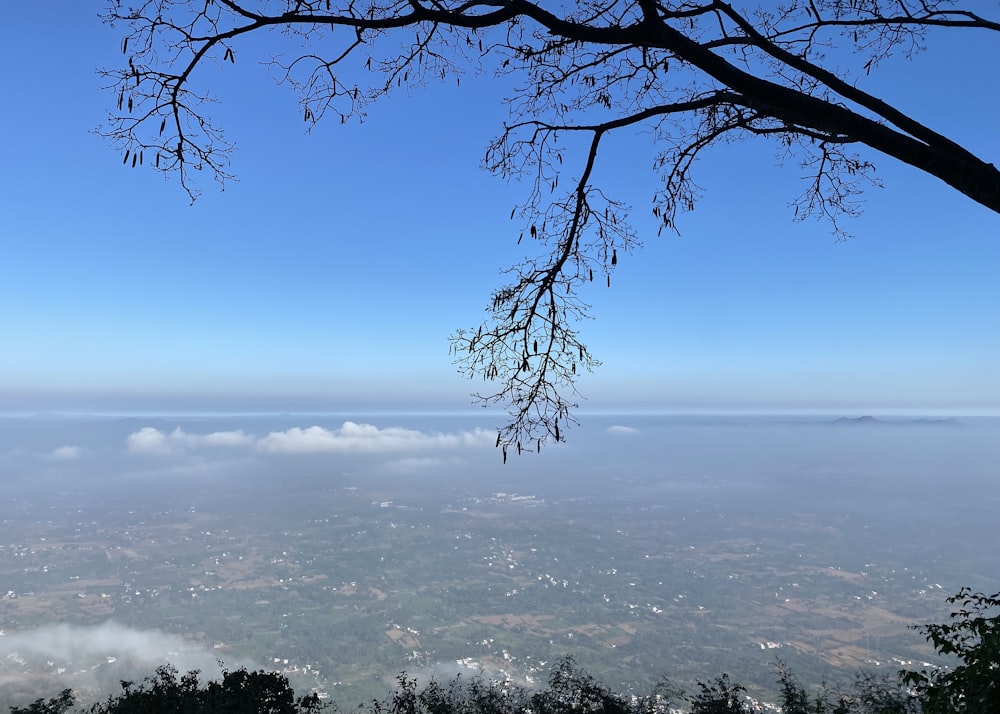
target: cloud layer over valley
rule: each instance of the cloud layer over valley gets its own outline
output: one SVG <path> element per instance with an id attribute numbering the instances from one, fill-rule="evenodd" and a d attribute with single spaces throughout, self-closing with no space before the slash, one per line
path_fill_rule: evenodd
<path id="1" fill-rule="evenodd" d="M 221 431 L 204 434 L 189 433 L 178 427 L 169 432 L 150 426 L 144 427 L 130 434 L 127 439 L 127 450 L 132 454 L 173 455 L 213 449 L 247 449 L 268 454 L 398 454 L 492 446 L 494 436 L 482 429 L 449 433 L 426 432 L 400 427 L 379 428 L 373 425 L 346 421 L 338 428 L 311 426 L 306 428 L 292 427 L 282 431 L 272 431 L 262 438 L 255 438 L 241 431 Z"/>

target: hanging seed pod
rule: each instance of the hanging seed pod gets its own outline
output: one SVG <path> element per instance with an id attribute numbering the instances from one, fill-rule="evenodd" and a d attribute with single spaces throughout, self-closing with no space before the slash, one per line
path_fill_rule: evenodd
<path id="1" fill-rule="evenodd" d="M 558 422 L 558 418 L 557 418 L 554 423 L 554 432 L 555 440 L 558 441 L 560 440 L 560 435 Z"/>
<path id="2" fill-rule="evenodd" d="M 495 447 L 499 447 L 500 445 L 501 437 L 501 433 L 498 431 Z"/>
<path id="3" fill-rule="evenodd" d="M 160 161 L 160 155 L 161 154 L 157 153 L 155 159 L 155 167 L 159 169 Z"/>
<path id="4" fill-rule="evenodd" d="M 538 352 L 538 345 L 537 340 L 534 340 L 533 345 L 533 350 L 536 355 Z"/>
<path id="5" fill-rule="evenodd" d="M 126 150 L 123 160 L 123 165 L 127 164 L 130 154 L 130 150 Z"/>
<path id="6" fill-rule="evenodd" d="M 127 53 L 127 50 L 129 38 L 126 36 L 123 41 L 122 48 L 122 52 L 123 54 Z"/>
<path id="7" fill-rule="evenodd" d="M 160 136 L 164 132 L 166 124 L 166 117 L 164 117 L 161 121 L 159 132 Z"/>
<path id="8" fill-rule="evenodd" d="M 138 158 L 138 154 L 133 154 L 132 157 L 132 162 L 131 164 L 132 168 L 136 168 Z"/>
<path id="9" fill-rule="evenodd" d="M 611 265 L 616 267 L 617 263 L 617 254 L 616 249 L 613 249 L 613 250 L 611 261 Z"/>

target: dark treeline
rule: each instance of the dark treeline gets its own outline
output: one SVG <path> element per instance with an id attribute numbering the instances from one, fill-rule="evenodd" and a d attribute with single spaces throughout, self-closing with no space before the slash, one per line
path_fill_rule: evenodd
<path id="1" fill-rule="evenodd" d="M 861 672 L 847 687 L 823 683 L 806 688 L 789 668 L 779 661 L 775 672 L 779 687 L 778 705 L 784 714 L 995 714 L 1000 711 L 1000 592 L 991 596 L 965 589 L 947 600 L 956 607 L 949 622 L 918 627 L 939 654 L 954 658 L 954 667 L 899 671 L 895 676 L 876 676 Z M 767 709 L 726 674 L 697 683 L 693 691 L 685 692 L 665 679 L 644 696 L 616 693 L 577 666 L 570 657 L 556 663 L 544 689 L 530 689 L 505 680 L 458 676 L 446 684 L 432 681 L 420 688 L 415 680 L 402 673 L 390 698 L 357 707 L 358 714 L 674 714 L 750 714 Z M 140 683 L 121 681 L 121 693 L 104 701 L 79 707 L 71 690 L 22 706 L 10 707 L 11 714 L 66 714 L 73 711 L 94 714 L 314 714 L 340 711 L 336 703 L 323 701 L 315 694 L 297 696 L 283 674 L 242 669 L 224 672 L 221 679 L 202 683 L 197 671 L 180 675 L 174 667 L 162 666 Z"/>

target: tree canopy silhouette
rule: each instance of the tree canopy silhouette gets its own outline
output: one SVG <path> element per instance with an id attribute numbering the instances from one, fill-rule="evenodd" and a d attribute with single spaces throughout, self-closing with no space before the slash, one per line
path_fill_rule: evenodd
<path id="1" fill-rule="evenodd" d="M 959 608 L 952 612 L 948 623 L 930 624 L 918 627 L 939 654 L 956 657 L 957 664 L 949 669 L 923 669 L 919 671 L 900 671 L 902 682 L 914 689 L 921 698 L 925 714 L 985 714 L 998 711 L 1000 702 L 1000 591 L 991 595 L 975 591 L 966 587 L 946 600 Z"/>
<path id="2" fill-rule="evenodd" d="M 724 1 L 581 0 L 563 5 L 520 0 L 112 0 L 102 18 L 124 28 L 125 67 L 103 71 L 117 99 L 102 130 L 131 166 L 146 165 L 175 175 L 194 199 L 196 172 L 205 172 L 223 183 L 230 177 L 230 145 L 207 111 L 208 89 L 199 84 L 199 71 L 206 63 L 236 63 L 243 39 L 275 28 L 302 40 L 296 57 L 271 61 L 272 72 L 298 92 L 304 121 L 362 119 L 369 104 L 397 88 L 479 71 L 515 78 L 512 115 L 486 149 L 485 168 L 499 176 L 525 179 L 529 195 L 510 215 L 524 225 L 520 235 L 539 243 L 538 255 L 508 270 L 509 283 L 494 292 L 483 325 L 451 336 L 458 365 L 467 376 L 485 378 L 491 387 L 476 397 L 486 405 L 507 404 L 512 420 L 498 432 L 497 445 L 506 451 L 539 448 L 548 439 L 561 440 L 572 422 L 577 375 L 599 364 L 579 337 L 579 324 L 589 309 L 580 292 L 590 281 L 609 282 L 620 257 L 639 244 L 625 204 L 591 180 L 603 144 L 611 134 L 642 125 L 654 139 L 652 166 L 662 179 L 651 209 L 663 228 L 674 229 L 679 212 L 693 209 L 700 191 L 692 173 L 697 156 L 716 143 L 755 138 L 775 141 L 781 161 L 791 158 L 808 171 L 803 193 L 793 200 L 794 218 L 823 217 L 842 235 L 841 218 L 858 213 L 857 196 L 866 183 L 879 181 L 871 158 L 885 155 L 935 177 L 979 204 L 1000 213 L 1000 172 L 993 164 L 862 87 L 859 80 L 895 52 L 909 55 L 930 45 L 936 33 L 999 32 L 1000 19 L 948 0 L 792 0 L 734 5 Z"/>

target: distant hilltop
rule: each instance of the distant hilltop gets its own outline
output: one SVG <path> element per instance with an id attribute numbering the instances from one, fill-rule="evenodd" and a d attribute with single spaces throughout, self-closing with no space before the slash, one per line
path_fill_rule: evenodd
<path id="1" fill-rule="evenodd" d="M 872 424 L 883 423 L 874 417 L 869 415 L 856 417 L 841 417 L 834 420 L 833 424 L 852 425 Z"/>
<path id="2" fill-rule="evenodd" d="M 894 419 L 886 420 L 878 419 L 870 415 L 866 415 L 858 417 L 840 417 L 831 422 L 836 425 L 920 425 L 943 426 L 955 426 L 962 425 L 960 421 L 954 418 L 931 418 L 927 417 L 910 419 Z"/>

